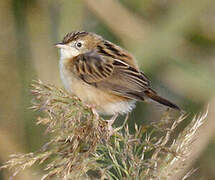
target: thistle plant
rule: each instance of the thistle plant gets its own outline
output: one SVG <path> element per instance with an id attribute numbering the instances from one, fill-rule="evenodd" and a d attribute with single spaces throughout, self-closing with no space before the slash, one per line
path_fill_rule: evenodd
<path id="1" fill-rule="evenodd" d="M 149 125 L 135 125 L 135 131 L 131 133 L 126 117 L 124 123 L 119 127 L 113 127 L 113 134 L 109 133 L 108 123 L 101 117 L 95 116 L 91 108 L 82 102 L 77 97 L 69 95 L 67 92 L 52 85 L 47 85 L 39 81 L 35 81 L 32 86 L 32 92 L 34 96 L 32 109 L 38 111 L 43 111 L 43 117 L 37 117 L 37 125 L 44 125 L 46 128 L 46 133 L 50 133 L 50 139 L 39 151 L 31 153 L 11 155 L 11 159 L 0 168 L 7 168 L 13 170 L 13 177 L 22 170 L 35 164 L 45 164 L 43 179 L 48 179 L 53 178 L 70 180 L 71 179 L 98 179 L 117 180 L 126 179 L 130 180 L 167 179 L 174 173 L 185 168 L 185 161 L 189 154 L 189 150 L 200 126 L 204 123 L 207 113 L 198 117 L 194 117 L 190 124 L 173 140 L 172 136 L 176 128 L 188 115 L 183 114 L 178 118 L 172 119 L 167 111 L 160 120 Z M 183 179 L 185 179 L 192 173 L 188 173 Z"/>

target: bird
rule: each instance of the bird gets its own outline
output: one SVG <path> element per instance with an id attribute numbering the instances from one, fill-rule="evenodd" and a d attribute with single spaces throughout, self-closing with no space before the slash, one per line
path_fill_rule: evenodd
<path id="1" fill-rule="evenodd" d="M 127 114 L 133 110 L 137 101 L 146 101 L 151 100 L 170 108 L 177 110 L 181 110 L 177 105 L 159 95 L 156 91 L 152 89 L 150 80 L 139 68 L 135 58 L 128 51 L 96 34 L 97 33 L 82 31 L 76 31 L 66 34 L 61 42 L 56 44 L 56 47 L 60 49 L 60 55 L 59 66 L 61 79 L 66 90 L 73 95 L 77 96 L 82 101 L 94 109 L 94 112 L 103 115 L 112 115 L 114 120 L 119 114 Z"/>

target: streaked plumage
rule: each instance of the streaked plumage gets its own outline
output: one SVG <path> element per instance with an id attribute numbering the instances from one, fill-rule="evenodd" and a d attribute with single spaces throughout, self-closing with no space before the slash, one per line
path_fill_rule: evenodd
<path id="1" fill-rule="evenodd" d="M 178 106 L 163 98 L 157 95 L 155 91 L 151 89 L 150 83 L 147 77 L 139 69 L 133 56 L 123 49 L 112 43 L 93 33 L 83 32 L 74 32 L 66 35 L 61 43 L 57 45 L 61 50 L 60 69 L 61 77 L 65 86 L 68 91 L 77 96 L 83 101 L 94 106 L 99 113 L 112 115 L 120 112 L 121 114 L 130 112 L 134 107 L 135 101 L 143 101 L 146 99 L 150 99 L 172 108 L 180 110 Z"/>

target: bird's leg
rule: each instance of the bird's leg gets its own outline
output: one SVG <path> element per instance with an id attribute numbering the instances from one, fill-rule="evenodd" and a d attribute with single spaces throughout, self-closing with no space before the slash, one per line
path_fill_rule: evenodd
<path id="1" fill-rule="evenodd" d="M 96 107 L 97 106 L 93 105 L 86 104 L 86 106 L 92 110 L 92 112 L 96 119 L 97 121 L 99 119 L 99 115 L 97 111 L 96 112 Z"/>
<path id="2" fill-rule="evenodd" d="M 112 125 L 115 121 L 118 116 L 118 114 L 115 114 L 115 116 L 114 114 L 110 120 L 107 120 L 108 129 L 109 133 L 109 137 L 110 136 L 116 131 L 112 128 Z"/>
<path id="3" fill-rule="evenodd" d="M 123 124 L 122 127 L 123 128 L 127 122 L 129 117 L 129 114 L 131 113 L 127 113 Z"/>
<path id="4" fill-rule="evenodd" d="M 114 132 L 116 132 L 122 129 L 123 129 L 126 124 L 129 117 L 129 113 L 127 113 L 124 121 L 122 125 L 122 126 L 119 127 L 114 130 Z"/>
<path id="5" fill-rule="evenodd" d="M 95 108 L 92 108 L 93 115 L 95 116 L 96 120 L 100 119 L 99 118 L 99 115 Z"/>

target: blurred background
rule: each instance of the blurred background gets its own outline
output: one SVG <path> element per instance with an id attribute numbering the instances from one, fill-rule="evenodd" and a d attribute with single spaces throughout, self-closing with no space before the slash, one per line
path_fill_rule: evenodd
<path id="1" fill-rule="evenodd" d="M 12 153 L 26 153 L 38 150 L 48 138 L 44 131 L 43 127 L 35 125 L 36 117 L 41 115 L 28 109 L 31 105 L 32 96 L 30 92 L 32 80 L 39 79 L 46 83 L 51 83 L 62 88 L 58 68 L 59 53 L 54 44 L 60 41 L 66 33 L 76 30 L 92 31 L 125 48 L 136 57 L 141 68 L 152 81 L 152 85 L 160 94 L 176 103 L 192 116 L 197 113 L 205 111 L 205 107 L 209 104 L 209 111 L 207 121 L 200 131 L 192 151 L 192 156 L 187 161 L 187 171 L 192 167 L 199 169 L 188 179 L 215 180 L 215 79 L 215 0 L 109 0 L 4 0 L 0 0 L 0 76 L 1 80 L 0 87 L 0 165 L 7 160 Z M 131 123 L 135 122 L 140 124 L 160 119 L 160 111 L 154 106 L 144 103 L 139 103 L 129 119 Z M 18 180 L 39 179 L 42 173 L 42 166 L 37 166 L 24 171 L 14 178 Z M 0 171 L 0 180 L 9 179 L 9 171 Z M 179 172 L 182 174 L 187 172 Z"/>

